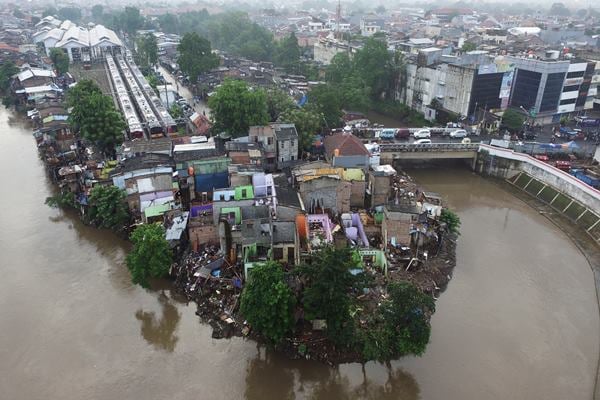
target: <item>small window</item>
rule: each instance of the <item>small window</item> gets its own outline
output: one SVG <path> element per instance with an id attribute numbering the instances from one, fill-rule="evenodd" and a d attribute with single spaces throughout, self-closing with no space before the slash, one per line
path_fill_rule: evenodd
<path id="1" fill-rule="evenodd" d="M 281 142 L 280 145 L 281 149 L 284 149 L 285 147 L 285 142 Z"/>
<path id="2" fill-rule="evenodd" d="M 224 194 L 220 194 L 220 200 L 223 201 L 225 200 L 225 195 Z"/>
<path id="3" fill-rule="evenodd" d="M 284 162 L 284 157 L 282 157 L 281 160 L 281 162 Z"/>
<path id="4" fill-rule="evenodd" d="M 291 161 L 294 161 L 294 157 L 293 154 L 291 157 Z"/>
<path id="5" fill-rule="evenodd" d="M 273 143 L 273 138 L 271 137 L 270 136 L 267 140 L 268 145 L 272 145 Z"/>
<path id="6" fill-rule="evenodd" d="M 247 197 L 247 189 L 242 189 L 242 197 L 245 198 Z"/>

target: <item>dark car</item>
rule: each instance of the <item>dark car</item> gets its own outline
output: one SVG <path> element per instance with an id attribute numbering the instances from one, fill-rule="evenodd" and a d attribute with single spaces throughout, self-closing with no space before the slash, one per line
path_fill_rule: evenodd
<path id="1" fill-rule="evenodd" d="M 396 139 L 408 139 L 410 136 L 410 130 L 406 128 L 398 128 L 396 132 Z"/>
<path id="2" fill-rule="evenodd" d="M 537 134 L 533 131 L 532 130 L 528 130 L 523 132 L 522 136 L 524 140 L 534 140 L 537 138 Z"/>

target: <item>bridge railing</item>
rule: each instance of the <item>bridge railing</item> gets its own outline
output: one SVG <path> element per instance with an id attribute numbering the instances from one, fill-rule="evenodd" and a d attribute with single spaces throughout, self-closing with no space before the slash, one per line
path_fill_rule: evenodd
<path id="1" fill-rule="evenodd" d="M 477 152 L 479 148 L 479 144 L 447 143 L 416 144 L 416 143 L 386 143 L 378 145 L 381 153 L 392 152 L 414 152 L 418 151 L 429 152 L 457 152 L 470 151 Z"/>

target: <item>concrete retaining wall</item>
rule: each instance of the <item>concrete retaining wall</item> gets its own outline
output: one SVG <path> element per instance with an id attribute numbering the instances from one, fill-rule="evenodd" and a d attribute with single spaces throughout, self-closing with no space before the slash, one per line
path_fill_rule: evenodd
<path id="1" fill-rule="evenodd" d="M 487 145 L 481 145 L 478 159 L 476 165 L 476 170 L 483 174 L 506 179 L 512 184 L 554 208 L 558 212 L 567 217 L 583 228 L 595 241 L 600 242 L 600 192 L 584 183 L 567 173 L 525 154 L 515 152 L 511 150 L 499 148 Z"/>

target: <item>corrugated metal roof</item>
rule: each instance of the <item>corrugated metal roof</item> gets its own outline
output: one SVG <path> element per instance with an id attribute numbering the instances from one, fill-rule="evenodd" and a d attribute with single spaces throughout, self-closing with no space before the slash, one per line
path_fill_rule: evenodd
<path id="1" fill-rule="evenodd" d="M 189 212 L 184 212 L 179 216 L 173 218 L 171 227 L 166 230 L 166 234 L 165 236 L 167 241 L 176 240 L 181 239 L 181 236 L 186 229 L 189 215 Z"/>

